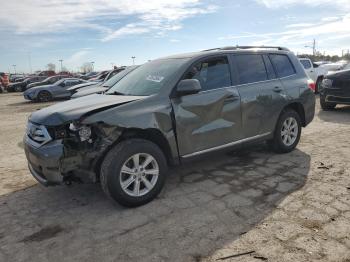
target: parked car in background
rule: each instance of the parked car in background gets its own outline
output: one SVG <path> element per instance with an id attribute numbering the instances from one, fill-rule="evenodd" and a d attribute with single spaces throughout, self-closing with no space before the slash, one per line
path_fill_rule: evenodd
<path id="1" fill-rule="evenodd" d="M 312 81 L 313 80 L 315 83 L 315 93 L 318 93 L 319 87 L 321 84 L 324 77 L 327 74 L 327 70 L 324 68 L 312 62 L 310 59 L 306 58 L 299 58 L 300 63 L 302 64 L 305 70 L 305 71 Z"/>
<path id="2" fill-rule="evenodd" d="M 343 70 L 331 73 L 325 76 L 320 89 L 320 102 L 322 110 L 331 110 L 335 108 L 337 104 L 343 104 L 350 105 L 350 69 L 346 70 Z"/>
<path id="3" fill-rule="evenodd" d="M 9 84 L 7 88 L 7 91 L 10 92 L 21 92 L 25 90 L 26 90 L 27 85 L 31 84 L 32 83 L 43 81 L 45 78 L 46 80 L 46 76 L 30 76 L 32 77 L 25 78 L 23 81 Z"/>
<path id="4" fill-rule="evenodd" d="M 79 89 L 74 89 L 74 87 L 70 88 L 73 92 L 72 96 L 71 97 L 72 99 L 88 95 L 95 94 L 101 94 L 107 91 L 108 90 L 117 83 L 124 77 L 138 67 L 139 66 L 130 66 L 121 71 L 108 80 L 103 83 L 95 85 L 89 86 L 84 87 Z"/>
<path id="5" fill-rule="evenodd" d="M 88 73 L 87 73 L 83 75 L 80 76 L 82 77 L 79 77 L 85 80 L 87 80 L 92 77 L 96 76 L 98 73 L 96 72 L 90 72 Z"/>
<path id="6" fill-rule="evenodd" d="M 27 90 L 23 93 L 24 98 L 28 100 L 30 100 L 42 102 L 50 101 L 54 99 L 59 99 L 68 98 L 72 95 L 71 94 L 67 89 L 72 86 L 75 85 L 85 82 L 86 81 L 78 78 L 65 78 L 53 83 L 55 84 L 34 87 Z"/>
<path id="7" fill-rule="evenodd" d="M 47 71 L 42 71 L 38 73 L 38 76 L 44 76 L 48 77 L 56 75 L 55 71 L 49 70 L 45 70 Z"/>
<path id="8" fill-rule="evenodd" d="M 98 82 L 102 82 L 109 73 L 111 71 L 103 71 L 94 76 L 87 79 L 90 81 Z"/>
<path id="9" fill-rule="evenodd" d="M 274 150 L 281 153 L 291 152 L 297 145 L 301 135 L 301 129 L 309 124 L 313 119 L 315 110 L 315 97 L 308 84 L 308 78 L 298 59 L 287 49 L 279 47 L 243 47 L 235 46 L 215 49 L 163 58 L 146 63 L 128 74 L 103 95 L 96 94 L 64 102 L 36 111 L 30 116 L 24 140 L 24 146 L 30 172 L 43 185 L 54 185 L 76 181 L 100 181 L 103 190 L 109 197 L 126 206 L 137 206 L 145 204 L 155 198 L 163 187 L 167 173 L 167 167 L 204 154 L 249 143 L 267 141 Z"/>
<path id="10" fill-rule="evenodd" d="M 0 80 L 1 92 L 2 92 L 8 87 L 9 83 L 9 78 L 7 74 L 3 72 L 0 72 Z"/>
<path id="11" fill-rule="evenodd" d="M 328 72 L 337 71 L 341 70 L 344 66 L 344 64 L 342 63 L 337 62 L 333 63 L 329 63 L 320 65 L 320 68 L 322 68 L 326 70 Z"/>
<path id="12" fill-rule="evenodd" d="M 36 86 L 49 85 L 53 84 L 59 80 L 65 78 L 70 77 L 66 75 L 56 75 L 47 78 L 42 81 L 38 82 L 36 82 L 29 84 L 26 86 L 26 90 Z"/>
<path id="13" fill-rule="evenodd" d="M 11 83 L 16 82 L 23 81 L 24 79 L 25 77 L 26 79 L 26 75 L 22 74 L 10 74 L 9 79 L 9 80 Z"/>
<path id="14" fill-rule="evenodd" d="M 82 83 L 77 85 L 72 86 L 67 89 L 71 94 L 73 94 L 79 90 L 79 89 L 91 87 L 100 85 L 102 83 L 98 82 L 86 81 Z"/>

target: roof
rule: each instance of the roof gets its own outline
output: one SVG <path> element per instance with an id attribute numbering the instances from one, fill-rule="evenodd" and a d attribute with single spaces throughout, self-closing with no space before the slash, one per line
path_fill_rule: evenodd
<path id="1" fill-rule="evenodd" d="M 196 52 L 187 53 L 174 55 L 161 58 L 159 59 L 178 59 L 191 58 L 205 56 L 209 54 L 218 54 L 230 52 L 245 52 L 250 51 L 254 52 L 259 51 L 269 52 L 273 51 L 278 52 L 291 52 L 288 48 L 276 46 L 225 46 L 227 47 L 222 47 L 209 49 Z"/>

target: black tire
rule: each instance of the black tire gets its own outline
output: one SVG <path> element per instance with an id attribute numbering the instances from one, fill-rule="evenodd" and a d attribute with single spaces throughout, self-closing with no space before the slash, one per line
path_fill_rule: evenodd
<path id="1" fill-rule="evenodd" d="M 23 90 L 24 89 L 20 86 L 15 86 L 14 91 L 17 92 L 22 92 Z"/>
<path id="2" fill-rule="evenodd" d="M 315 94 L 318 94 L 320 89 L 320 86 L 323 80 L 323 76 L 321 77 L 319 77 L 316 82 L 315 85 Z"/>
<path id="3" fill-rule="evenodd" d="M 50 92 L 43 90 L 45 91 L 40 91 L 37 96 L 37 101 L 42 102 L 47 102 L 52 100 L 52 96 Z"/>
<path id="4" fill-rule="evenodd" d="M 123 206 L 130 207 L 135 207 L 143 205 L 154 199 L 161 191 L 165 183 L 167 166 L 166 158 L 160 148 L 155 144 L 149 141 L 142 139 L 127 139 L 129 140 L 122 141 L 109 151 L 102 162 L 100 178 L 101 186 L 106 195 Z M 145 153 L 151 155 L 156 161 L 158 165 L 159 171 L 158 179 L 156 181 L 153 188 L 147 193 L 141 196 L 132 196 L 126 193 L 122 187 L 120 180 L 122 175 L 120 170 L 132 155 Z"/>
<path id="5" fill-rule="evenodd" d="M 330 103 L 325 101 L 325 97 L 322 95 L 320 95 L 320 104 L 322 109 L 326 111 L 331 110 L 332 110 L 336 107 L 336 103 Z"/>
<path id="6" fill-rule="evenodd" d="M 272 150 L 273 150 L 278 153 L 287 153 L 293 151 L 298 144 L 300 139 L 302 126 L 301 123 L 301 119 L 298 113 L 291 109 L 289 109 L 282 112 L 278 120 L 274 133 L 274 135 L 273 139 L 268 141 L 268 143 Z M 290 145 L 286 145 L 283 141 L 282 136 L 282 131 L 283 125 L 287 119 L 288 119 L 291 118 L 295 119 L 297 126 L 298 133 L 297 133 L 295 141 L 291 144 Z"/>

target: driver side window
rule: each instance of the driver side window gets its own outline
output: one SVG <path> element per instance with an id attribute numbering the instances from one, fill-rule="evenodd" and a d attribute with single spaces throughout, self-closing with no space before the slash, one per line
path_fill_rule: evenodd
<path id="1" fill-rule="evenodd" d="M 218 88 L 227 87 L 231 86 L 231 82 L 230 71 L 228 63 L 227 57 L 218 57 L 214 58 L 211 58 L 207 60 L 204 60 L 194 65 L 187 73 L 183 79 L 196 79 L 200 82 L 203 91 L 216 89 Z"/>

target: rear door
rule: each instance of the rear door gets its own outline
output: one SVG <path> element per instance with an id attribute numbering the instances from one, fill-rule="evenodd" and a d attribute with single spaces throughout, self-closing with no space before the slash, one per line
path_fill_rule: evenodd
<path id="1" fill-rule="evenodd" d="M 176 122 L 176 130 L 178 142 L 178 148 L 181 156 L 187 157 L 206 152 L 231 143 L 241 138 L 241 122 L 240 99 L 237 89 L 232 86 L 230 71 L 230 67 L 227 55 L 207 58 L 199 61 L 189 68 L 183 79 L 198 79 L 201 84 L 202 90 L 198 93 L 180 97 L 172 98 L 172 104 L 174 111 L 174 115 Z"/>
<path id="2" fill-rule="evenodd" d="M 271 128 L 266 128 L 271 126 L 272 118 L 276 113 L 279 106 L 279 96 L 284 92 L 280 81 L 276 78 L 271 63 L 267 65 L 262 54 L 232 54 L 232 58 L 238 78 L 238 83 L 237 88 L 241 98 L 242 124 L 243 138 L 247 139 L 252 138 L 269 135 L 271 131 Z"/>

